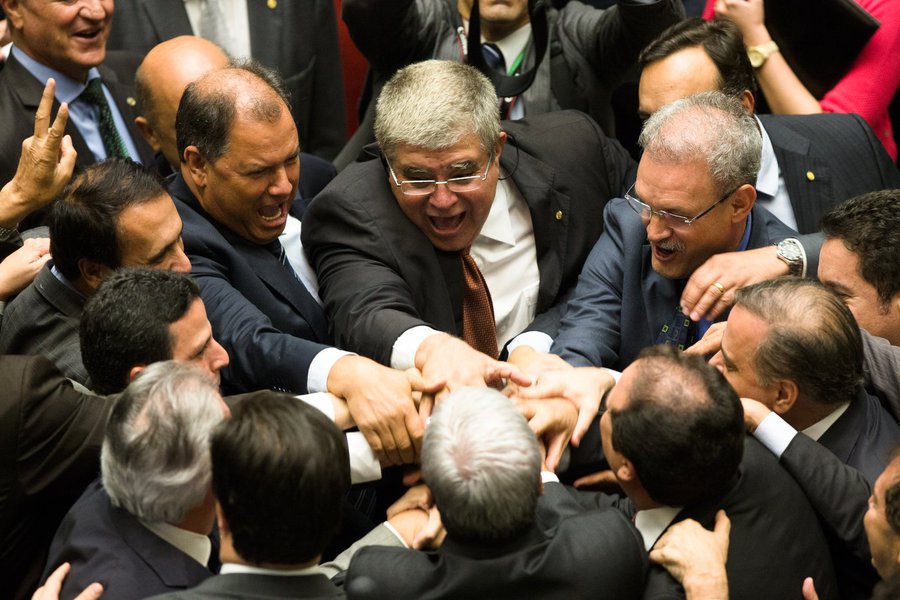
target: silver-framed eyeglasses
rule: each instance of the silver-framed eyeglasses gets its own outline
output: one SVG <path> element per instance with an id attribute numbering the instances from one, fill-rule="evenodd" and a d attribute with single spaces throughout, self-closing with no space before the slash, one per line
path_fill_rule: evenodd
<path id="1" fill-rule="evenodd" d="M 733 189 L 701 212 L 693 217 L 686 217 L 663 210 L 656 210 L 633 195 L 634 185 L 633 183 L 624 196 L 630 208 L 639 215 L 644 225 L 648 225 L 651 219 L 652 215 L 656 215 L 663 223 L 666 227 L 675 228 L 690 226 L 694 222 L 698 220 L 710 212 L 717 206 L 731 196 L 738 188 Z"/>
<path id="2" fill-rule="evenodd" d="M 384 159 L 394 183 L 404 195 L 415 196 L 425 196 L 434 193 L 437 185 L 446 185 L 449 190 L 455 193 L 463 193 L 475 191 L 481 187 L 487 176 L 491 165 L 494 161 L 493 151 L 489 156 L 483 174 L 449 178 L 443 181 L 431 180 L 411 180 L 399 181 L 386 155 Z"/>

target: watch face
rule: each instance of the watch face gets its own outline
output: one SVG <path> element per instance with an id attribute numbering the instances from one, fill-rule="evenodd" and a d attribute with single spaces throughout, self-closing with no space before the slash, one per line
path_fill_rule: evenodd
<path id="1" fill-rule="evenodd" d="M 750 63 L 753 68 L 758 68 L 762 65 L 764 61 L 764 57 L 758 50 L 754 49 L 748 51 L 748 56 Z"/>

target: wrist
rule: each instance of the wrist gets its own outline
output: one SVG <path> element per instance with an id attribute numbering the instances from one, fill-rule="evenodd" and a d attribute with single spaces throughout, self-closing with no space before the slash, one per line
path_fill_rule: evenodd
<path id="1" fill-rule="evenodd" d="M 415 368 L 424 373 L 425 367 L 437 351 L 440 346 L 456 339 L 448 334 L 442 332 L 431 335 L 427 337 L 420 343 L 415 355 L 414 362 Z"/>
<path id="2" fill-rule="evenodd" d="M 694 575 L 690 575 L 685 577 L 683 584 L 687 597 L 693 600 L 728 600 L 728 586 L 727 577 L 724 568 L 712 570 L 714 572 L 705 572 Z"/>
<path id="3" fill-rule="evenodd" d="M 759 24 L 748 29 L 743 36 L 745 46 L 749 48 L 755 46 L 763 45 L 773 41 L 770 34 L 764 24 Z"/>

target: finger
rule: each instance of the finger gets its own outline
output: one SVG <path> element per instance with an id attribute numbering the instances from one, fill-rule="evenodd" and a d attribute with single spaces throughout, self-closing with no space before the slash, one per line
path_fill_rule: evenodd
<path id="1" fill-rule="evenodd" d="M 55 90 L 55 80 L 51 77 L 47 82 L 42 93 L 42 97 L 35 115 L 34 134 L 35 138 L 41 138 L 47 133 Z"/>
<path id="2" fill-rule="evenodd" d="M 723 294 L 707 312 L 706 317 L 707 319 L 712 320 L 716 318 L 727 310 L 734 302 L 736 295 L 735 290 L 728 290 Z"/>
<path id="3" fill-rule="evenodd" d="M 597 414 L 598 410 L 597 406 L 591 405 L 591 406 L 580 407 L 575 427 L 572 433 L 572 443 L 575 447 L 579 446 L 584 435 L 588 430 Z"/>
<path id="4" fill-rule="evenodd" d="M 443 380 L 438 380 L 430 381 L 426 380 L 419 370 L 414 368 L 406 369 L 405 373 L 413 391 L 432 394 L 441 390 L 447 383 Z"/>
<path id="5" fill-rule="evenodd" d="M 717 287 L 709 286 L 689 312 L 689 318 L 695 322 L 703 318 L 718 301 L 722 295 Z"/>
<path id="6" fill-rule="evenodd" d="M 405 421 L 406 431 L 412 444 L 410 459 L 405 464 L 416 462 L 420 459 L 422 447 L 422 443 L 424 431 L 423 420 L 420 419 L 419 414 L 416 410 L 412 409 L 405 412 Z"/>
<path id="7" fill-rule="evenodd" d="M 554 472 L 558 466 L 569 440 L 569 436 L 564 433 L 553 436 L 547 448 L 547 455 L 545 461 L 546 466 L 550 471 Z"/>
<path id="8" fill-rule="evenodd" d="M 416 466 L 408 466 L 402 478 L 403 486 L 410 487 L 422 481 L 421 468 Z"/>
<path id="9" fill-rule="evenodd" d="M 815 589 L 813 577 L 806 577 L 803 582 L 802 591 L 804 600 L 820 600 Z"/>
<path id="10" fill-rule="evenodd" d="M 610 470 L 604 470 L 579 478 L 573 483 L 576 488 L 608 484 L 616 484 L 618 483 L 613 472 Z"/>
<path id="11" fill-rule="evenodd" d="M 49 253 L 45 253 L 36 258 L 32 263 L 32 265 L 36 271 L 40 270 L 44 265 L 52 259 L 52 257 Z"/>
<path id="12" fill-rule="evenodd" d="M 717 540 L 719 547 L 723 549 L 723 553 L 727 556 L 730 538 L 731 522 L 724 510 L 717 511 L 715 519 L 714 534 Z"/>
<path id="13" fill-rule="evenodd" d="M 543 377 L 538 379 L 532 386 L 518 391 L 517 395 L 522 398 L 534 400 L 549 398 L 565 398 L 567 391 L 567 382 L 554 378 Z"/>
<path id="14" fill-rule="evenodd" d="M 532 377 L 522 372 L 519 368 L 512 364 L 499 361 L 495 361 L 486 368 L 484 377 L 485 383 L 490 384 L 505 379 L 524 387 L 529 387 L 532 383 Z"/>
<path id="15" fill-rule="evenodd" d="M 62 103 L 52 124 L 47 135 L 48 145 L 48 151 L 52 150 L 55 154 L 59 145 L 65 134 L 65 130 L 69 115 L 69 111 L 67 103 Z"/>
<path id="16" fill-rule="evenodd" d="M 384 445 L 380 434 L 375 429 L 360 425 L 359 429 L 363 434 L 367 442 L 381 464 L 390 464 L 387 456 L 384 451 Z"/>
<path id="17" fill-rule="evenodd" d="M 101 597 L 104 590 L 102 585 L 96 582 L 91 584 L 80 594 L 76 596 L 74 600 L 95 600 Z"/>
<path id="18" fill-rule="evenodd" d="M 60 146 L 59 157 L 59 163 L 57 173 L 67 181 L 72 175 L 77 157 L 77 152 L 74 148 L 72 140 L 70 135 L 65 135 L 62 139 Z"/>
<path id="19" fill-rule="evenodd" d="M 439 512 L 435 506 L 428 510 L 428 519 L 425 525 L 419 530 L 414 539 L 413 548 L 418 549 L 429 548 L 433 542 L 437 540 L 439 534 L 443 527 Z"/>
<path id="20" fill-rule="evenodd" d="M 45 597 L 58 598 L 63 582 L 70 569 L 70 563 L 65 562 L 52 572 L 44 584 L 34 596 L 34 598 L 40 598 Z"/>
<path id="21" fill-rule="evenodd" d="M 384 446 L 384 451 L 392 465 L 398 465 L 407 464 L 403 455 L 407 452 L 412 455 L 412 444 L 404 427 L 395 429 L 395 425 L 391 424 L 390 429 L 382 439 Z"/>
<path id="22" fill-rule="evenodd" d="M 714 354 L 720 350 L 722 335 L 720 334 L 711 336 L 708 334 L 683 351 L 686 353 L 695 355 L 704 356 Z"/>

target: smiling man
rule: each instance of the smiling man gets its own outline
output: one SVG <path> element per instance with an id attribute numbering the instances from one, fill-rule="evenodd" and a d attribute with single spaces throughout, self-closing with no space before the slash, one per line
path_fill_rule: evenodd
<path id="1" fill-rule="evenodd" d="M 636 183 L 623 198 L 610 202 L 605 209 L 603 234 L 587 260 L 551 351 L 576 366 L 600 366 L 623 370 L 645 346 L 664 343 L 685 349 L 697 340 L 709 323 L 694 324 L 682 314 L 678 304 L 686 281 L 697 268 L 714 254 L 767 246 L 795 233 L 755 203 L 761 139 L 756 122 L 735 99 L 711 91 L 674 102 L 656 111 L 645 124 L 640 140 L 644 150 L 638 169 Z"/>
<path id="2" fill-rule="evenodd" d="M 515 338 L 512 346 L 535 344 L 545 352 L 557 327 L 564 300 L 601 228 L 600 214 L 607 199 L 621 193 L 633 163 L 618 143 L 609 140 L 587 116 L 567 111 L 538 116 L 521 123 L 500 122 L 492 84 L 474 68 L 449 61 L 426 61 L 401 69 L 385 87 L 379 99 L 375 131 L 380 146 L 343 171 L 309 206 L 303 231 L 304 245 L 317 271 L 326 308 L 332 320 L 337 344 L 398 368 L 418 367 L 426 375 L 445 381 L 449 388 L 489 383 L 501 348 Z"/>
<path id="3" fill-rule="evenodd" d="M 139 56 L 121 53 L 107 62 L 106 45 L 113 14 L 113 0 L 78 0 L 62 2 L 51 0 L 1 0 L 14 43 L 9 59 L 0 74 L 0 119 L 6 126 L 0 145 L 0 181 L 8 181 L 15 172 L 22 140 L 29 136 L 33 125 L 33 116 L 46 81 L 52 77 L 56 82 L 54 112 L 63 101 L 69 103 L 70 115 L 67 131 L 78 154 L 77 164 L 83 167 L 110 157 L 128 157 L 146 164 L 151 164 L 153 155 L 134 127 L 134 93 L 132 83 Z"/>

